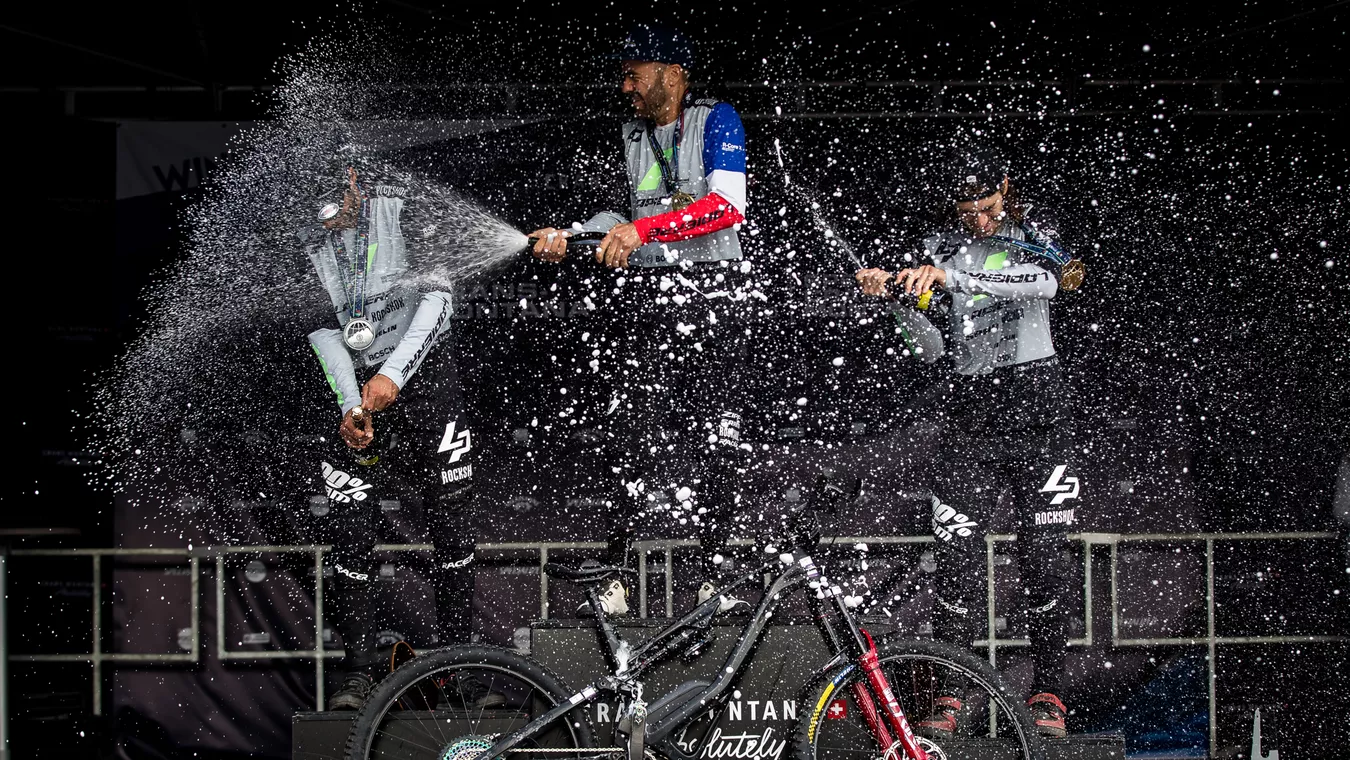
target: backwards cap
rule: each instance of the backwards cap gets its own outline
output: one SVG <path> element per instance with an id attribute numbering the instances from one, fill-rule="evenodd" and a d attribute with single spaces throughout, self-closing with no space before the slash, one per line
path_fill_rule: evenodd
<path id="1" fill-rule="evenodd" d="M 995 152 L 988 149 L 979 148 L 959 152 L 946 169 L 949 178 L 946 193 L 957 202 L 977 201 L 988 197 L 1001 190 L 1003 180 L 1008 174 L 1006 161 Z"/>

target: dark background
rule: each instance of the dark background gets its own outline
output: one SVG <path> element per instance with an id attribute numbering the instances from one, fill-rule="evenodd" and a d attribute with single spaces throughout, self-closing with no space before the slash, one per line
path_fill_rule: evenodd
<path id="1" fill-rule="evenodd" d="M 356 14 L 402 26 L 413 45 L 421 36 L 455 41 L 455 63 L 432 80 L 394 84 L 447 90 L 441 99 L 419 99 L 425 118 L 503 116 L 531 123 L 401 154 L 525 230 L 602 208 L 613 193 L 599 183 L 616 157 L 615 130 L 626 112 L 608 56 L 630 20 L 656 18 L 680 23 L 700 47 L 699 85 L 739 106 L 750 138 L 752 220 L 763 230 L 754 252 L 775 289 L 757 356 L 755 426 L 784 449 L 783 468 L 763 475 L 771 490 L 838 452 L 871 452 L 877 471 L 921 491 L 922 482 L 906 455 L 886 457 L 886 436 L 912 424 L 900 403 L 932 380 L 931 370 L 884 354 L 892 338 L 858 319 L 862 306 L 800 196 L 788 194 L 771 145 L 779 140 L 793 181 L 819 202 L 821 216 L 871 264 L 893 266 L 926 230 L 936 204 L 923 181 L 954 134 L 976 131 L 1012 156 L 1014 178 L 1062 217 L 1066 243 L 1088 262 L 1087 286 L 1053 302 L 1056 334 L 1095 456 L 1086 466 L 1100 490 L 1092 530 L 1128 532 L 1342 530 L 1330 511 L 1336 463 L 1348 449 L 1347 307 L 1344 37 L 1348 4 L 1268 1 L 1224 6 L 1121 3 L 1103 11 L 1068 2 L 832 4 L 803 9 L 780 3 L 682 4 L 672 9 L 560 3 L 449 8 L 409 2 L 209 5 L 190 1 L 160 8 L 23 6 L 0 17 L 0 96 L 10 206 L 11 407 L 0 528 L 15 547 L 146 545 L 148 533 L 173 545 L 175 528 L 143 532 L 144 520 L 118 519 L 88 447 L 89 383 L 115 362 L 146 316 L 142 294 L 182 252 L 180 212 L 199 199 L 200 190 L 114 200 L 116 123 L 144 120 L 233 122 L 267 118 L 277 59 Z M 534 509 L 585 496 L 585 477 L 557 458 L 542 472 L 517 468 L 511 433 L 545 403 L 552 324 L 546 320 L 465 318 L 458 333 L 467 385 L 481 419 L 484 467 L 500 473 L 484 496 L 497 505 L 517 504 L 530 478 L 563 485 Z M 564 297 L 580 288 L 576 273 L 521 260 L 475 292 L 472 305 L 513 304 L 520 284 L 559 284 Z M 896 534 L 924 532 L 916 500 L 893 495 L 880 508 Z M 24 596 L 23 614 L 71 620 L 73 642 L 88 613 L 59 614 L 50 594 Z M 1244 598 L 1258 617 L 1298 597 L 1274 592 L 1268 576 Z M 522 530 L 507 518 L 484 528 L 485 540 Z M 288 677 L 304 703 L 303 670 Z M 87 593 L 87 582 L 69 579 L 70 595 Z M 1250 577 L 1240 562 L 1229 577 Z M 810 395 L 806 413 L 791 402 Z"/>

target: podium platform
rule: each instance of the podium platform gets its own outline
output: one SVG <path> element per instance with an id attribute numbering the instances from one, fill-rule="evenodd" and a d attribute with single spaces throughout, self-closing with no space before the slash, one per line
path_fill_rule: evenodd
<path id="1" fill-rule="evenodd" d="M 715 737 L 703 754 L 709 758 L 743 758 L 749 750 L 755 760 L 791 760 L 791 737 L 802 708 L 797 703 L 797 689 L 828 657 L 823 639 L 813 625 L 770 625 L 716 729 Z M 539 621 L 531 626 L 529 654 L 555 672 L 569 688 L 579 688 L 603 672 L 604 662 L 595 630 L 584 620 Z M 712 626 L 717 635 L 701 655 L 691 661 L 673 660 L 651 670 L 644 680 L 649 699 L 689 680 L 705 680 L 724 663 L 741 630 L 734 619 Z M 294 760 L 340 760 L 352 717 L 351 713 L 300 712 L 292 717 L 292 755 Z M 1073 736 L 1047 743 L 1047 760 L 1124 760 L 1125 754 L 1124 735 L 1118 734 Z M 611 747 L 615 717 L 615 706 L 600 701 L 590 707 L 597 742 Z M 1013 754 L 1009 750 L 974 741 L 948 750 L 951 760 L 967 757 L 989 760 Z M 667 624 L 662 619 L 625 621 L 619 628 L 622 637 L 636 642 Z M 521 717 L 508 710 L 491 716 L 503 731 L 520 726 Z M 435 717 L 446 726 L 454 723 L 457 717 L 453 711 L 438 712 Z M 876 637 L 888 633 L 882 624 L 868 627 Z"/>

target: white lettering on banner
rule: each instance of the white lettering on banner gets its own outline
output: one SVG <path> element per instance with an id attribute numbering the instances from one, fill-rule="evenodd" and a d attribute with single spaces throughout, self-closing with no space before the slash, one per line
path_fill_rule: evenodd
<path id="1" fill-rule="evenodd" d="M 712 733 L 701 757 L 710 759 L 729 758 L 736 760 L 780 760 L 787 741 L 774 738 L 774 728 L 765 728 L 761 734 L 746 733 L 742 734 L 724 734 L 719 726 Z"/>
<path id="2" fill-rule="evenodd" d="M 698 756 L 702 760 L 782 760 L 789 741 L 777 737 L 791 730 L 798 716 L 796 700 L 746 700 L 728 700 L 718 726 L 708 735 L 707 740 Z M 596 724 L 613 724 L 619 715 L 615 706 L 605 702 L 595 702 L 593 716 Z M 673 740 L 687 754 L 693 754 L 702 742 L 701 729 L 691 737 L 685 728 Z M 734 724 L 742 722 L 771 721 L 773 725 L 746 726 Z"/>
<path id="3" fill-rule="evenodd" d="M 202 186 L 208 179 L 219 157 L 225 153 L 233 136 L 249 126 L 252 122 L 140 122 L 129 121 L 117 123 L 116 199 L 120 199 L 167 192 L 182 192 Z"/>
<path id="4" fill-rule="evenodd" d="M 727 703 L 726 720 L 731 721 L 744 721 L 748 712 L 748 719 L 752 721 L 759 720 L 778 720 L 781 712 L 781 720 L 796 720 L 796 700 L 781 700 L 776 703 L 768 700 L 734 700 Z"/>
<path id="5" fill-rule="evenodd" d="M 466 429 L 456 434 L 457 421 L 451 421 L 447 427 L 441 443 L 438 449 L 438 453 L 450 452 L 449 463 L 455 463 L 471 450 L 470 430 Z"/>
<path id="6" fill-rule="evenodd" d="M 1069 499 L 1079 497 L 1079 480 L 1075 477 L 1064 477 L 1068 465 L 1060 464 L 1055 469 L 1040 491 L 1058 494 L 1051 500 L 1051 504 L 1058 505 Z"/>
<path id="7" fill-rule="evenodd" d="M 795 721 L 797 717 L 797 700 L 732 700 L 727 703 L 723 719 L 729 722 L 740 722 L 747 719 L 751 721 L 767 720 L 782 721 Z M 608 723 L 614 720 L 611 713 L 615 708 L 606 702 L 597 702 L 595 710 L 595 723 Z"/>

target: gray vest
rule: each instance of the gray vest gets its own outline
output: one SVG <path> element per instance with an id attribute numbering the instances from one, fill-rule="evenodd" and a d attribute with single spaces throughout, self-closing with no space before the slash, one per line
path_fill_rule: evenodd
<path id="1" fill-rule="evenodd" d="M 963 233 L 946 233 L 924 240 L 924 248 L 932 253 L 935 265 L 948 272 L 949 284 L 957 282 L 952 272 L 972 273 L 958 277 L 966 281 L 988 275 L 1008 275 L 1005 279 L 1012 281 L 1024 278 L 1035 284 L 1000 284 L 991 289 L 1002 291 L 1002 295 L 973 292 L 952 292 L 950 309 L 949 351 L 957 373 L 965 375 L 980 375 L 997 368 L 1021 364 L 1055 355 L 1049 320 L 1049 300 L 1034 293 L 1054 280 L 1034 263 L 1032 255 L 1014 246 L 987 239 L 972 239 Z M 1026 235 L 1014 222 L 1006 221 L 998 231 L 998 235 L 1017 240 L 1026 240 Z"/>
<path id="2" fill-rule="evenodd" d="M 708 192 L 703 156 L 705 126 L 716 100 L 700 98 L 684 109 L 681 118 L 670 124 L 653 128 L 656 139 L 668 161 L 672 158 L 675 133 L 681 131 L 677 163 L 670 163 L 676 175 L 678 189 L 698 199 Z M 635 120 L 623 125 L 629 181 L 631 218 L 635 220 L 671 211 L 670 195 L 647 133 L 654 126 L 648 120 Z M 711 262 L 742 259 L 742 253 L 736 229 L 728 228 L 711 234 L 671 243 L 653 242 L 640 247 L 629 259 L 630 266 L 649 267 L 675 265 L 682 259 L 697 262 Z"/>
<path id="3" fill-rule="evenodd" d="M 389 356 L 399 344 L 418 305 L 418 295 L 399 282 L 407 270 L 406 247 L 399 221 L 404 202 L 404 188 L 380 185 L 372 189 L 369 242 L 376 249 L 367 276 L 365 316 L 372 324 L 377 336 L 375 342 L 363 352 L 351 352 L 358 366 L 376 366 Z M 347 254 L 355 249 L 357 233 L 354 229 L 323 233 L 322 243 L 310 253 L 310 257 L 320 280 L 329 294 L 339 323 L 344 325 L 350 320 L 348 299 L 343 284 L 353 266 Z M 334 239 L 340 234 L 345 245 L 337 246 Z"/>

